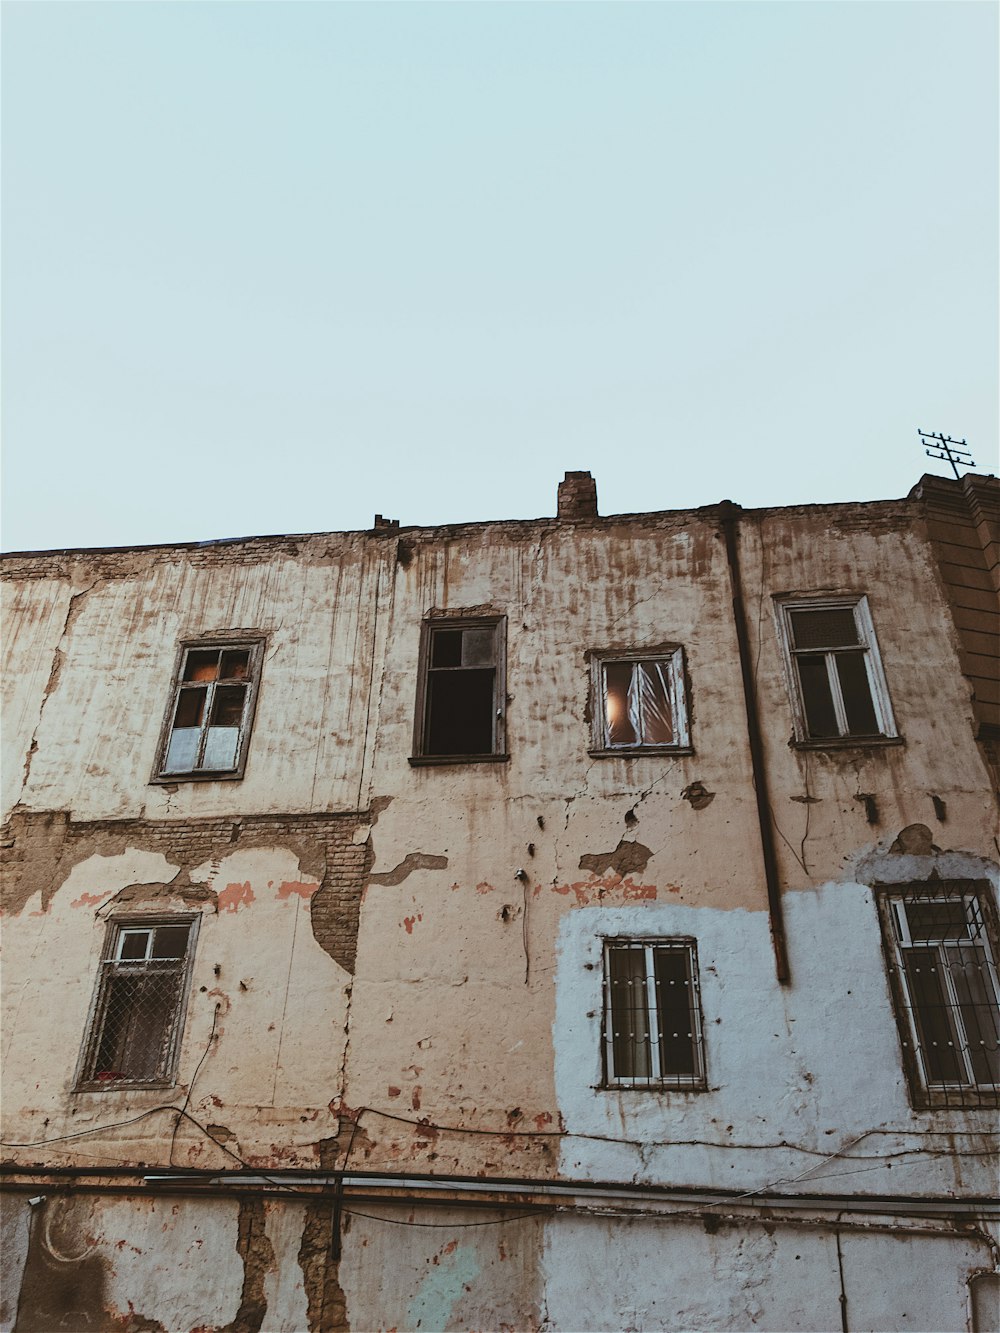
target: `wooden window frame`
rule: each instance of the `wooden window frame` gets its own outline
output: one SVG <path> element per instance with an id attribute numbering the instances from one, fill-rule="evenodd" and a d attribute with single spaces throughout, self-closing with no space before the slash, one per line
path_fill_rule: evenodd
<path id="1" fill-rule="evenodd" d="M 774 598 L 778 632 L 789 697 L 792 705 L 795 748 L 808 749 L 852 748 L 902 744 L 896 724 L 867 594 L 861 593 L 838 594 L 780 594 Z M 795 649 L 791 616 L 797 611 L 851 610 L 860 641 L 857 646 L 845 646 L 842 651 L 862 655 L 872 708 L 880 730 L 876 733 L 853 733 L 849 731 L 841 684 L 833 663 L 837 649 Z M 807 655 L 824 656 L 832 702 L 839 734 L 835 736 L 813 737 L 809 733 L 804 696 L 796 658 Z"/>
<path id="2" fill-rule="evenodd" d="M 455 764 L 494 763 L 508 762 L 510 757 L 506 750 L 506 617 L 503 613 L 485 614 L 457 610 L 432 613 L 425 618 L 421 626 L 413 738 L 413 752 L 408 761 L 412 766 L 439 766 Z M 429 675 L 431 671 L 431 648 L 433 633 L 439 629 L 457 630 L 472 629 L 491 629 L 494 635 L 494 687 L 492 707 L 492 750 L 486 753 L 436 754 L 429 749 L 427 738 L 429 726 Z"/>
<path id="3" fill-rule="evenodd" d="M 233 631 L 195 638 L 186 638 L 179 643 L 175 657 L 170 690 L 158 741 L 155 766 L 149 782 L 159 785 L 183 782 L 224 781 L 238 781 L 244 778 L 261 681 L 266 639 L 257 631 Z M 216 650 L 221 651 L 248 650 L 250 657 L 247 684 L 248 688 L 240 734 L 236 765 L 231 769 L 211 769 L 202 767 L 168 772 L 164 769 L 174 728 L 173 724 L 180 691 L 184 684 L 182 677 L 188 653 Z M 207 735 L 207 721 L 204 728 Z"/>
<path id="4" fill-rule="evenodd" d="M 655 649 L 622 651 L 597 650 L 590 652 L 592 745 L 588 753 L 593 757 L 677 754 L 692 754 L 687 699 L 687 671 L 683 646 L 679 644 L 658 645 Z M 609 742 L 606 697 L 606 668 L 617 663 L 654 663 L 667 665 L 671 691 L 671 717 L 674 739 L 667 743 L 613 744 Z"/>

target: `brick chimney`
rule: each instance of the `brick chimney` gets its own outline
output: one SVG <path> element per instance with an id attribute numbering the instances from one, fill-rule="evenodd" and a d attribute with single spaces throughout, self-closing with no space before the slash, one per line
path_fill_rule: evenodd
<path id="1" fill-rule="evenodd" d="M 598 517 L 596 482 L 589 471 L 568 471 L 558 487 L 557 515 L 561 521 L 571 521 Z"/>

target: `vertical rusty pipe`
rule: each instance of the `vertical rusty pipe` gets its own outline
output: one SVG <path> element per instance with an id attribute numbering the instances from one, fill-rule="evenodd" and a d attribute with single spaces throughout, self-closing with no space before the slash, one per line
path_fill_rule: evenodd
<path id="1" fill-rule="evenodd" d="M 789 984 L 790 978 L 780 885 L 766 772 L 747 629 L 736 530 L 740 507 L 725 499 L 719 506 L 730 574 L 734 619 L 738 644 L 754 786 L 767 891 L 770 930 L 775 958 L 777 980 L 784 985 Z"/>

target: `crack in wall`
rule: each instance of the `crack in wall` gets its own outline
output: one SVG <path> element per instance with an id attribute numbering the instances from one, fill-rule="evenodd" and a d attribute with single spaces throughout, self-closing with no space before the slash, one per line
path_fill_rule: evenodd
<path id="1" fill-rule="evenodd" d="M 86 587 L 70 596 L 60 637 L 55 649 L 48 679 L 44 691 L 38 715 L 24 761 L 20 795 L 24 793 L 28 785 L 33 759 L 38 749 L 37 737 L 48 701 L 57 688 L 66 656 L 65 646 L 74 625 L 82 610 L 83 600 L 103 580 L 97 577 Z"/>

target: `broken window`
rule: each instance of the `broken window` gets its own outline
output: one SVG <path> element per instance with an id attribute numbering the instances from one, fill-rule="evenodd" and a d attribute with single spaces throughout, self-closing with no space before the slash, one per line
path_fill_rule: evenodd
<path id="1" fill-rule="evenodd" d="M 686 748 L 689 743 L 684 688 L 683 654 L 679 647 L 662 656 L 595 654 L 593 672 L 595 749 L 599 751 Z"/>
<path id="2" fill-rule="evenodd" d="M 158 774 L 160 778 L 186 776 L 241 777 L 259 678 L 262 645 L 256 641 L 218 644 L 199 643 L 182 646 L 177 678 L 170 706 Z"/>
<path id="3" fill-rule="evenodd" d="M 884 936 L 907 1071 L 917 1105 L 968 1106 L 996 1104 L 1000 1087 L 1000 995 L 996 967 L 996 931 L 988 885 L 939 882 L 933 886 L 915 886 L 884 893 L 880 898 Z"/>
<path id="4" fill-rule="evenodd" d="M 447 619 L 425 621 L 424 628 L 415 759 L 448 758 L 454 760 L 503 757 L 504 743 L 503 618 Z"/>
<path id="5" fill-rule="evenodd" d="M 617 1086 L 702 1089 L 706 1086 L 695 944 L 693 940 L 671 939 L 650 941 L 608 940 L 605 945 L 604 1051 L 606 1084 Z"/>
<path id="6" fill-rule="evenodd" d="M 782 602 L 783 639 L 793 684 L 798 741 L 824 741 L 854 738 L 883 740 L 896 734 L 866 597 Z"/>
<path id="7" fill-rule="evenodd" d="M 77 1087 L 93 1089 L 141 1084 L 165 1085 L 172 1082 L 183 1023 L 183 1010 L 197 918 L 173 918 L 157 921 L 137 920 L 112 923 L 101 968 Z"/>

